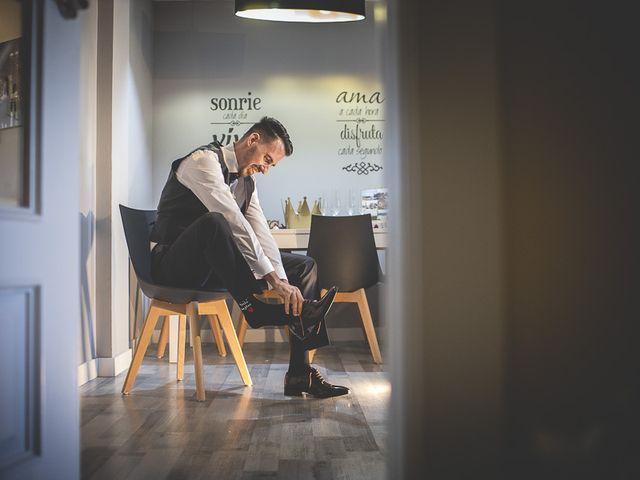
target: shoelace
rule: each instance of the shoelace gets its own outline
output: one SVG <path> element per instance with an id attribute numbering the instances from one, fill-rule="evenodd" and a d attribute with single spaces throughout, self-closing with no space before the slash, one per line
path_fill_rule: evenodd
<path id="1" fill-rule="evenodd" d="M 312 377 L 317 380 L 322 384 L 325 384 L 326 382 L 319 372 L 318 371 L 318 370 L 313 367 L 310 367 L 310 372 Z"/>

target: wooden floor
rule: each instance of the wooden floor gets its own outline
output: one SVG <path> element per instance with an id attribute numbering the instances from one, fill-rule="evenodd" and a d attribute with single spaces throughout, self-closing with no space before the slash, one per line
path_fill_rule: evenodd
<path id="1" fill-rule="evenodd" d="M 124 373 L 115 378 L 98 378 L 80 387 L 82 414 L 82 479 L 297 479 L 361 479 L 372 480 L 385 478 L 386 415 L 390 391 L 389 381 L 381 366 L 373 364 L 365 341 L 335 344 L 319 350 L 313 363 L 330 382 L 351 387 L 352 395 L 331 399 L 293 398 L 283 397 L 283 380 L 288 361 L 288 345 L 283 343 L 247 343 L 244 349 L 254 386 L 244 387 L 231 356 L 220 358 L 214 346 L 205 346 L 205 385 L 207 398 L 204 403 L 196 402 L 192 359 L 188 351 L 184 382 L 175 382 L 176 366 L 149 355 L 145 360 L 131 395 L 122 397 L 120 390 L 124 381 Z"/>

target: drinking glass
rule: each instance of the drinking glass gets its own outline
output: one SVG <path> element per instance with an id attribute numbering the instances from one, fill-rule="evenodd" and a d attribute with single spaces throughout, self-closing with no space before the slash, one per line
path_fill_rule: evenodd
<path id="1" fill-rule="evenodd" d="M 318 199 L 318 205 L 320 212 L 321 215 L 327 215 L 327 203 L 325 194 L 323 193 Z"/>
<path id="2" fill-rule="evenodd" d="M 332 189 L 331 199 L 330 212 L 332 216 L 338 216 L 340 213 L 341 207 L 341 203 L 340 194 L 338 190 L 334 189 L 333 191 Z"/>
<path id="3" fill-rule="evenodd" d="M 352 215 L 359 214 L 360 210 L 358 204 L 357 192 L 353 189 L 349 189 L 348 194 L 348 210 L 347 208 L 348 215 Z"/>

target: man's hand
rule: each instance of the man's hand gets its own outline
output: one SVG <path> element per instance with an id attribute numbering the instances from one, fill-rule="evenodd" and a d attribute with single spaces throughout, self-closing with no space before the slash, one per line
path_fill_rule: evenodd
<path id="1" fill-rule="evenodd" d="M 290 310 L 293 315 L 298 316 L 301 314 L 304 299 L 299 289 L 293 285 L 289 284 L 287 280 L 283 280 L 277 277 L 275 272 L 271 272 L 264 277 L 271 286 L 275 292 L 277 294 L 283 299 L 284 305 L 285 313 L 289 315 Z"/>

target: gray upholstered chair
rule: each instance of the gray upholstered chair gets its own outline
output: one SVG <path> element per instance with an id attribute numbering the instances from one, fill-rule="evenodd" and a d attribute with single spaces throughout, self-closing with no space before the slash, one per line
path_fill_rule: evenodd
<path id="1" fill-rule="evenodd" d="M 207 315 L 212 325 L 214 316 L 221 325 L 244 384 L 251 385 L 251 379 L 226 302 L 228 294 L 226 290 L 212 291 L 202 291 L 178 288 L 157 284 L 151 279 L 151 255 L 149 239 L 150 232 L 158 213 L 152 210 L 138 210 L 120 205 L 121 214 L 130 257 L 140 287 L 145 295 L 151 299 L 151 304 L 140 335 L 136 342 L 135 351 L 122 390 L 123 394 L 130 394 L 159 316 L 179 315 L 178 359 L 177 378 L 180 382 L 184 375 L 184 367 L 186 320 L 188 316 L 190 323 L 191 341 L 194 357 L 196 384 L 196 398 L 200 401 L 205 400 L 200 326 L 199 315 Z M 220 337 L 219 349 L 222 342 Z"/>

